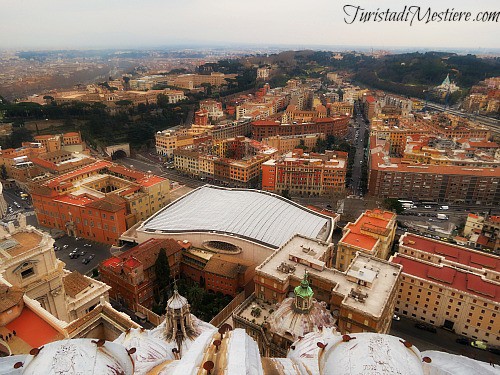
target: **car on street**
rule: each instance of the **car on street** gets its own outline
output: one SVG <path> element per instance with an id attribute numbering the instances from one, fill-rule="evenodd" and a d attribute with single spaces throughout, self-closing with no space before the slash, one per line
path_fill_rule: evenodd
<path id="1" fill-rule="evenodd" d="M 393 320 L 398 321 L 400 321 L 400 317 L 396 314 L 393 315 Z"/>
<path id="2" fill-rule="evenodd" d="M 427 209 L 431 209 L 432 207 L 428 205 L 425 205 L 424 208 Z"/>
<path id="3" fill-rule="evenodd" d="M 95 256 L 95 254 L 90 254 L 88 257 L 88 259 L 92 260 Z"/>
<path id="4" fill-rule="evenodd" d="M 82 264 L 87 264 L 92 260 L 88 258 L 87 258 L 83 258 L 82 260 Z"/>
<path id="5" fill-rule="evenodd" d="M 471 340 L 466 337 L 460 337 L 456 339 L 456 342 L 463 345 L 469 345 Z"/>
<path id="6" fill-rule="evenodd" d="M 69 246 L 70 245 L 66 244 L 62 246 L 63 249 L 67 249 Z"/>
<path id="7" fill-rule="evenodd" d="M 81 255 L 79 256 L 85 256 L 87 252 L 83 250 L 82 251 L 81 250 L 79 254 Z"/>
<path id="8" fill-rule="evenodd" d="M 430 325 L 422 323 L 416 323 L 415 326 L 416 328 L 430 332 L 434 333 L 438 333 L 437 332 L 436 328 Z"/>
<path id="9" fill-rule="evenodd" d="M 483 341 L 477 340 L 470 342 L 470 345 L 475 348 L 482 350 L 487 350 L 488 348 L 487 344 Z"/>
<path id="10" fill-rule="evenodd" d="M 92 244 L 87 243 L 82 246 L 86 247 L 92 247 Z"/>

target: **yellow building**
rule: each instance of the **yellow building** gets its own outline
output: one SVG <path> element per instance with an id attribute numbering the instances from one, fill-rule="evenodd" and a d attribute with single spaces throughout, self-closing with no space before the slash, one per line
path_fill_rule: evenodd
<path id="1" fill-rule="evenodd" d="M 274 136 L 262 139 L 262 143 L 263 143 L 275 149 L 280 153 L 286 153 L 292 151 L 301 145 L 305 146 L 307 150 L 312 150 L 316 145 L 318 139 L 325 139 L 324 133 L 319 133 L 317 134 L 308 134 L 292 136 Z"/>
<path id="2" fill-rule="evenodd" d="M 355 257 L 357 252 L 365 253 L 381 259 L 386 260 L 388 257 L 394 241 L 396 230 L 396 214 L 392 212 L 377 209 L 373 210 L 368 210 L 362 213 L 355 223 L 348 223 L 343 230 L 343 235 L 337 245 L 336 260 L 335 267 L 342 271 L 346 269 Z"/>
<path id="3" fill-rule="evenodd" d="M 155 145 L 157 154 L 168 157 L 173 157 L 173 151 L 178 148 L 193 145 L 195 137 L 189 134 L 181 134 L 173 131 L 163 130 L 165 131 L 160 131 L 155 134 Z"/>

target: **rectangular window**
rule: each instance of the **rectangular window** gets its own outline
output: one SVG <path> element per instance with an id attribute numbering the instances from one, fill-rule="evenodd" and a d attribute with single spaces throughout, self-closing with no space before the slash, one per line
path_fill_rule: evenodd
<path id="1" fill-rule="evenodd" d="M 24 279 L 33 275 L 34 275 L 34 271 L 33 268 L 28 268 L 30 269 L 27 269 L 21 272 L 21 277 Z"/>

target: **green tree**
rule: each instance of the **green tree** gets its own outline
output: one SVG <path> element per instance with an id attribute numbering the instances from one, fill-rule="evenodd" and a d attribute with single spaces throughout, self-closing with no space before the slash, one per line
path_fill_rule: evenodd
<path id="1" fill-rule="evenodd" d="M 299 145 L 296 148 L 300 149 L 305 150 L 307 149 L 307 145 L 306 147 L 304 139 L 300 139 L 299 141 Z"/>
<path id="2" fill-rule="evenodd" d="M 200 287 L 196 282 L 193 286 L 188 289 L 187 297 L 191 305 L 199 309 L 202 301 L 206 292 L 205 291 L 204 289 Z"/>
<path id="3" fill-rule="evenodd" d="M 159 108 L 167 108 L 169 103 L 168 98 L 165 94 L 158 94 L 157 97 L 157 104 Z"/>
<path id="4" fill-rule="evenodd" d="M 155 263 L 155 271 L 157 284 L 160 290 L 164 290 L 168 285 L 170 281 L 170 268 L 165 248 L 161 248 L 157 259 Z"/>
<path id="5" fill-rule="evenodd" d="M 6 180 L 8 177 L 7 170 L 5 164 L 2 164 L 0 171 L 0 175 L 3 180 Z"/>
<path id="6" fill-rule="evenodd" d="M 397 199 L 393 198 L 388 198 L 383 201 L 383 207 L 389 210 L 396 212 L 397 214 L 401 214 L 404 210 L 402 204 Z"/>
<path id="7" fill-rule="evenodd" d="M 10 136 L 10 143 L 11 143 L 10 147 L 15 148 L 19 147 L 21 146 L 23 142 L 32 141 L 33 139 L 31 132 L 26 128 L 24 127 L 14 128 Z"/>

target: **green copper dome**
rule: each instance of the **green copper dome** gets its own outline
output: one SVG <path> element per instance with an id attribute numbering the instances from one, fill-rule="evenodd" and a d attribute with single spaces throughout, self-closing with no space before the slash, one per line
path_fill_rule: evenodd
<path id="1" fill-rule="evenodd" d="M 307 299 L 312 297 L 314 293 L 312 289 L 309 285 L 309 283 L 307 277 L 307 271 L 305 271 L 304 276 L 302 280 L 300 285 L 295 288 L 294 291 L 295 295 L 304 299 Z"/>

